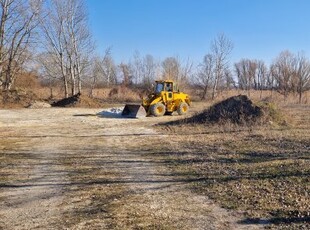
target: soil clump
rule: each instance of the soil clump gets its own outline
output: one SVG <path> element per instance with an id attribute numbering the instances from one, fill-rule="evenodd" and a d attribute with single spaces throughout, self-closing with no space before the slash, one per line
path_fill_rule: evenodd
<path id="1" fill-rule="evenodd" d="M 263 116 L 263 110 L 258 106 L 254 105 L 252 101 L 248 97 L 244 95 L 235 96 L 231 97 L 212 106 L 208 109 L 203 111 L 203 112 L 192 117 L 190 120 L 196 123 L 203 123 L 207 122 L 212 123 L 224 123 L 229 122 L 237 124 L 254 123 L 261 117 Z"/>
<path id="2" fill-rule="evenodd" d="M 76 94 L 67 98 L 63 98 L 63 99 L 56 101 L 52 103 L 51 104 L 52 107 L 76 107 L 95 108 L 99 108 L 103 106 L 103 102 L 98 99 L 89 97 L 85 95 L 79 93 L 77 94 Z"/>
<path id="3" fill-rule="evenodd" d="M 180 121 L 172 122 L 174 124 L 189 124 L 193 123 L 198 124 L 223 124 L 230 123 L 238 125 L 255 125 L 262 124 L 268 122 L 278 122 L 280 118 L 279 112 L 277 110 L 272 104 L 268 103 L 261 103 L 255 104 L 245 95 L 237 95 L 239 96 L 234 96 L 213 105 L 209 108 L 191 117 L 184 119 Z"/>
<path id="4" fill-rule="evenodd" d="M 9 90 L 7 91 L 0 91 L 0 108 L 5 108 L 9 109 L 12 108 L 23 108 L 27 107 L 33 102 L 37 100 L 39 100 L 38 96 L 32 92 L 27 91 L 23 90 Z"/>

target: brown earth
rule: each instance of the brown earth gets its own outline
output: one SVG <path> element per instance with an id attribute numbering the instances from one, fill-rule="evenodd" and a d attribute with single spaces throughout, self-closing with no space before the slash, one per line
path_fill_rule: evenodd
<path id="1" fill-rule="evenodd" d="M 175 122 L 171 122 L 170 124 L 204 124 L 208 125 L 213 124 L 220 125 L 224 125 L 228 123 L 239 125 L 243 125 L 247 126 L 252 125 L 258 125 L 273 122 L 284 124 L 285 120 L 278 109 L 271 103 L 263 103 L 261 102 L 257 105 L 245 95 L 240 95 L 231 97 L 219 102 L 192 116 L 183 120 L 179 120 Z"/>
<path id="2" fill-rule="evenodd" d="M 0 92 L 0 108 L 47 108 L 49 104 L 54 107 L 70 107 L 93 108 L 102 108 L 104 105 L 103 100 L 98 99 L 90 97 L 85 94 L 77 94 L 73 96 L 56 100 L 57 99 L 43 99 L 39 97 L 31 91 L 27 90 L 12 90 L 10 91 L 6 91 Z"/>
<path id="3" fill-rule="evenodd" d="M 9 91 L 0 91 L 0 108 L 24 108 L 28 106 L 33 102 L 37 100 L 41 100 L 37 97 L 37 95 L 29 91 L 23 90 L 13 90 Z"/>
<path id="4" fill-rule="evenodd" d="M 103 102 L 98 99 L 94 98 L 90 98 L 89 96 L 83 95 L 82 95 L 78 93 L 78 94 L 71 96 L 70 97 L 61 99 L 50 104 L 54 107 L 74 107 L 93 108 L 99 108 L 103 106 Z"/>
<path id="5" fill-rule="evenodd" d="M 52 108 L 48 109 L 36 109 L 0 110 L 0 229 L 141 229 L 258 229 L 262 226 L 244 222 L 245 217 L 241 213 L 228 211 L 220 207 L 206 196 L 196 193 L 190 189 L 191 184 L 196 183 L 200 179 L 190 174 L 175 174 L 172 169 L 173 165 L 162 154 L 170 145 L 171 137 L 166 133 L 154 129 L 153 124 L 175 120 L 179 116 L 167 116 L 159 118 L 127 119 L 97 116 L 97 114 L 103 114 L 100 109 L 64 108 Z"/>
<path id="6" fill-rule="evenodd" d="M 174 169 L 176 174 L 180 173 L 184 174 L 189 173 L 202 180 L 194 184 L 192 189 L 196 192 L 200 190 L 202 194 L 206 194 L 223 207 L 231 209 L 244 211 L 249 218 L 244 222 L 256 222 L 265 223 L 268 229 L 310 229 L 310 199 L 309 195 L 310 187 L 310 109 L 309 105 L 292 104 L 279 107 L 286 119 L 289 118 L 289 122 L 275 124 L 271 122 L 260 125 L 239 125 L 228 122 L 221 123 L 197 122 L 186 122 L 192 118 L 184 119 L 180 122 L 168 122 L 175 125 L 166 125 L 162 124 L 156 127 L 162 132 L 166 132 L 172 135 L 170 148 L 174 150 L 164 153 L 175 166 Z M 283 117 L 274 106 L 269 104 L 266 108 L 269 115 L 263 118 L 271 118 L 276 121 L 282 121 Z"/>

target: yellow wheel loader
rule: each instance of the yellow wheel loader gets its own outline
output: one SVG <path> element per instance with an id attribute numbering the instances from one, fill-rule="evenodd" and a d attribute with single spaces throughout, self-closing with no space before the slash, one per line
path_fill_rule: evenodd
<path id="1" fill-rule="evenodd" d="M 126 104 L 122 113 L 123 116 L 130 117 L 140 117 L 152 115 L 156 117 L 166 115 L 164 114 L 170 115 L 176 111 L 179 115 L 183 115 L 187 113 L 189 109 L 191 102 L 188 94 L 179 91 L 178 87 L 176 83 L 170 80 L 161 80 L 156 82 L 154 92 L 150 94 L 147 98 L 142 100 L 142 105 L 132 104 Z"/>

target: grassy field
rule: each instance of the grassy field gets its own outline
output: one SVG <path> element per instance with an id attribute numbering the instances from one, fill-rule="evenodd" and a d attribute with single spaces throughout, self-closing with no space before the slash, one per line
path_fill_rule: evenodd
<path id="1" fill-rule="evenodd" d="M 201 229 L 205 226 L 234 226 L 247 228 L 251 225 L 275 229 L 310 229 L 310 178 L 310 104 L 298 104 L 276 100 L 282 114 L 278 114 L 280 125 L 275 122 L 254 126 L 240 126 L 229 123 L 213 124 L 190 124 L 166 125 L 180 118 L 179 116 L 152 117 L 143 119 L 128 119 L 105 118 L 95 115 L 102 110 L 103 104 L 95 110 L 78 108 L 62 109 L 57 108 L 36 110 L 27 109 L 3 111 L 0 118 L 1 137 L 0 142 L 1 157 L 0 183 L 0 206 L 3 205 L 0 228 L 10 229 L 17 226 L 24 226 L 28 229 L 38 226 L 63 226 L 65 220 L 67 227 L 88 225 L 97 228 L 105 226 L 109 229 L 113 226 L 117 229 L 131 228 L 142 229 L 187 229 L 194 226 Z M 211 102 L 193 102 L 189 116 L 210 106 Z M 213 202 L 224 209 L 212 209 Z M 251 99 L 257 99 L 257 95 L 252 94 Z M 30 214 L 24 210 L 35 210 Z M 230 229 L 226 228 L 214 227 L 213 229 Z M 90 102 L 85 99 L 83 106 Z"/>
<path id="2" fill-rule="evenodd" d="M 221 208 L 206 196 L 199 193 L 192 187 L 200 178 L 190 176 L 193 170 L 181 169 L 183 164 L 171 158 L 173 153 L 180 154 L 184 147 L 172 145 L 173 137 L 165 132 L 156 132 L 153 127 L 160 122 L 172 121 L 181 118 L 177 116 L 150 117 L 139 119 L 128 119 L 96 116 L 102 109 L 63 108 L 49 108 L 47 109 L 16 109 L 0 111 L 0 209 L 0 229 L 50 229 L 52 225 L 54 229 L 217 229 L 260 229 L 255 225 L 239 223 L 244 217 Z"/>
<path id="3" fill-rule="evenodd" d="M 309 196 L 310 188 L 310 105 L 287 105 L 280 108 L 290 123 L 284 127 L 278 126 L 240 127 L 228 124 L 220 126 L 197 125 L 171 126 L 159 126 L 160 131 L 169 133 L 169 145 L 157 156 L 169 159 L 172 170 L 177 174 L 188 175 L 190 188 L 196 192 L 207 195 L 225 208 L 239 211 L 246 214 L 247 218 L 244 222 L 267 224 L 268 228 L 299 229 L 310 229 L 310 200 Z"/>

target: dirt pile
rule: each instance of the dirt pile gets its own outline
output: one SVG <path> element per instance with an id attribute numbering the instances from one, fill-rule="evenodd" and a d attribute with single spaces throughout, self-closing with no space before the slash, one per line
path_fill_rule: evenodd
<path id="1" fill-rule="evenodd" d="M 52 107 L 77 107 L 94 108 L 98 108 L 103 106 L 101 105 L 103 105 L 101 101 L 95 98 L 92 98 L 82 94 L 78 93 L 70 97 L 62 99 L 58 101 L 51 103 Z"/>
<path id="2" fill-rule="evenodd" d="M 29 106 L 33 101 L 38 100 L 38 99 L 37 95 L 32 92 L 27 91 L 23 90 L 11 90 L 7 91 L 0 91 L 0 108 L 23 108 Z"/>
<path id="3" fill-rule="evenodd" d="M 64 98 L 58 101 L 52 103 L 51 105 L 54 107 L 72 107 L 79 103 L 80 101 L 80 95 L 82 95 L 78 93 L 78 94 L 72 96 L 67 98 Z"/>
<path id="4" fill-rule="evenodd" d="M 190 118 L 185 119 L 185 123 L 199 123 L 224 124 L 228 122 L 235 124 L 246 125 L 252 124 L 256 124 L 260 122 L 268 120 L 270 112 L 268 110 L 268 106 L 259 106 L 254 104 L 247 96 L 243 95 L 231 97 L 214 105 L 200 113 Z"/>

